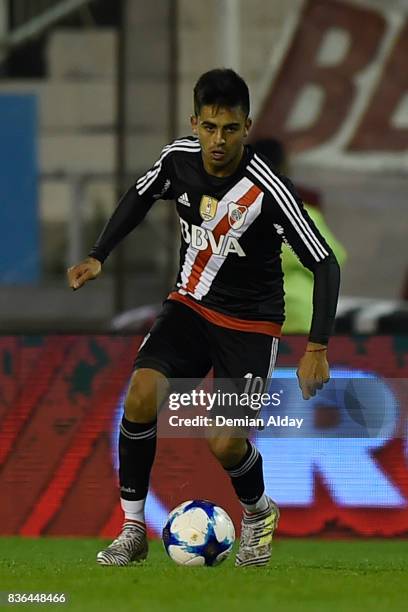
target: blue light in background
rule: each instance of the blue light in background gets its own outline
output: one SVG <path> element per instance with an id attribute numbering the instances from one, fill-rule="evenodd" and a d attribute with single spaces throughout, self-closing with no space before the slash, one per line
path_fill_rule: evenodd
<path id="1" fill-rule="evenodd" d="M 255 433 L 255 442 L 263 457 L 265 486 L 269 494 L 282 506 L 308 506 L 314 502 L 315 472 L 319 473 L 337 504 L 352 507 L 388 507 L 397 508 L 406 507 L 407 502 L 373 458 L 373 451 L 380 448 L 395 434 L 398 414 L 398 401 L 386 381 L 374 373 L 346 368 L 332 368 L 330 382 L 313 398 L 306 401 L 302 399 L 298 386 L 295 368 L 276 368 L 270 392 L 278 385 L 283 392 L 284 400 L 280 408 L 274 408 L 272 413 L 304 418 L 302 430 L 283 428 L 276 429 L 273 436 L 264 431 Z M 315 428 L 314 408 L 320 405 L 334 408 L 338 411 L 339 424 L 327 431 Z M 268 406 L 264 412 L 271 414 Z M 351 382 L 346 384 L 342 380 Z"/>
<path id="2" fill-rule="evenodd" d="M 371 451 L 381 447 L 392 436 L 398 411 L 396 398 L 384 380 L 375 373 L 347 368 L 331 368 L 331 381 L 316 397 L 304 403 L 303 409 L 312 416 L 314 402 L 322 402 L 330 389 L 330 384 L 335 387 L 336 381 L 347 380 L 372 380 L 378 391 L 382 393 L 387 406 L 387 417 L 380 435 L 372 437 L 333 437 L 321 437 L 317 430 L 309 431 L 309 437 L 301 436 L 289 437 L 285 433 L 280 436 L 268 437 L 262 436 L 262 432 L 256 434 L 255 442 L 263 457 L 266 490 L 282 506 L 307 506 L 313 503 L 315 472 L 319 473 L 331 492 L 334 499 L 338 505 L 368 507 L 405 507 L 408 503 L 372 459 Z M 271 388 L 282 380 L 289 382 L 282 385 L 293 397 L 290 406 L 294 409 L 299 409 L 299 401 L 303 402 L 299 391 L 295 368 L 277 367 L 274 372 Z M 146 514 L 149 526 L 159 534 L 171 509 L 164 506 L 151 489 L 146 504 Z M 127 385 L 114 412 L 112 439 L 112 454 L 114 467 L 118 470 L 118 458 L 117 445 Z M 308 427 L 312 427 L 310 418 Z"/>

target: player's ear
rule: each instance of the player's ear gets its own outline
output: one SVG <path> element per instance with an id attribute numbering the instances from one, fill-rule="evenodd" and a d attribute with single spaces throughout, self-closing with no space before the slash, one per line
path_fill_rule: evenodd
<path id="1" fill-rule="evenodd" d="M 190 119 L 192 131 L 194 135 L 197 135 L 198 133 L 198 119 L 196 115 L 191 115 Z"/>
<path id="2" fill-rule="evenodd" d="M 252 120 L 248 117 L 245 122 L 244 135 L 246 137 L 247 137 L 250 129 L 252 125 Z"/>

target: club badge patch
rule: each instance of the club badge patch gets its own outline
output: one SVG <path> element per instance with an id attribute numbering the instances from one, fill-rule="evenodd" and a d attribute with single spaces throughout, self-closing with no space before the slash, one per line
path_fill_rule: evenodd
<path id="1" fill-rule="evenodd" d="M 245 220 L 248 210 L 246 206 L 238 204 L 234 202 L 229 202 L 228 207 L 228 220 L 231 228 L 235 229 L 239 229 L 243 224 Z"/>
<path id="2" fill-rule="evenodd" d="M 210 221 L 215 217 L 217 210 L 218 204 L 218 200 L 212 197 L 205 195 L 203 195 L 201 199 L 199 211 L 202 218 L 206 221 Z"/>

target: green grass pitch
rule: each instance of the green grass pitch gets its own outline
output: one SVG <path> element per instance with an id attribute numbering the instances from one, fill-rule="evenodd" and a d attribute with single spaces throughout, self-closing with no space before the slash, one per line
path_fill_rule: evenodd
<path id="1" fill-rule="evenodd" d="M 15 605 L 14 609 L 46 608 L 81 611 L 160 611 L 191 612 L 212 610 L 246 612 L 272 610 L 276 612 L 310 611 L 317 612 L 404 611 L 408 609 L 408 541 L 359 540 L 343 541 L 279 539 L 275 542 L 272 563 L 266 568 L 233 568 L 233 554 L 223 565 L 213 568 L 194 568 L 178 567 L 166 556 L 160 542 L 153 542 L 148 560 L 141 564 L 123 568 L 98 567 L 93 559 L 103 543 L 95 539 L 36 539 L 0 538 L 0 591 L 68 593 L 68 604 L 37 604 Z"/>

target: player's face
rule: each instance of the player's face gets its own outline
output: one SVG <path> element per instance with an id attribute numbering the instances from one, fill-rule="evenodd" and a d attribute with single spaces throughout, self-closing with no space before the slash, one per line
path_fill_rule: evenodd
<path id="1" fill-rule="evenodd" d="M 227 176 L 233 173 L 237 167 L 242 157 L 244 142 L 252 121 L 246 117 L 241 107 L 222 107 L 214 105 L 206 105 L 201 108 L 199 115 L 190 117 L 193 133 L 198 136 L 201 145 L 204 167 L 208 173 L 218 176 Z"/>

